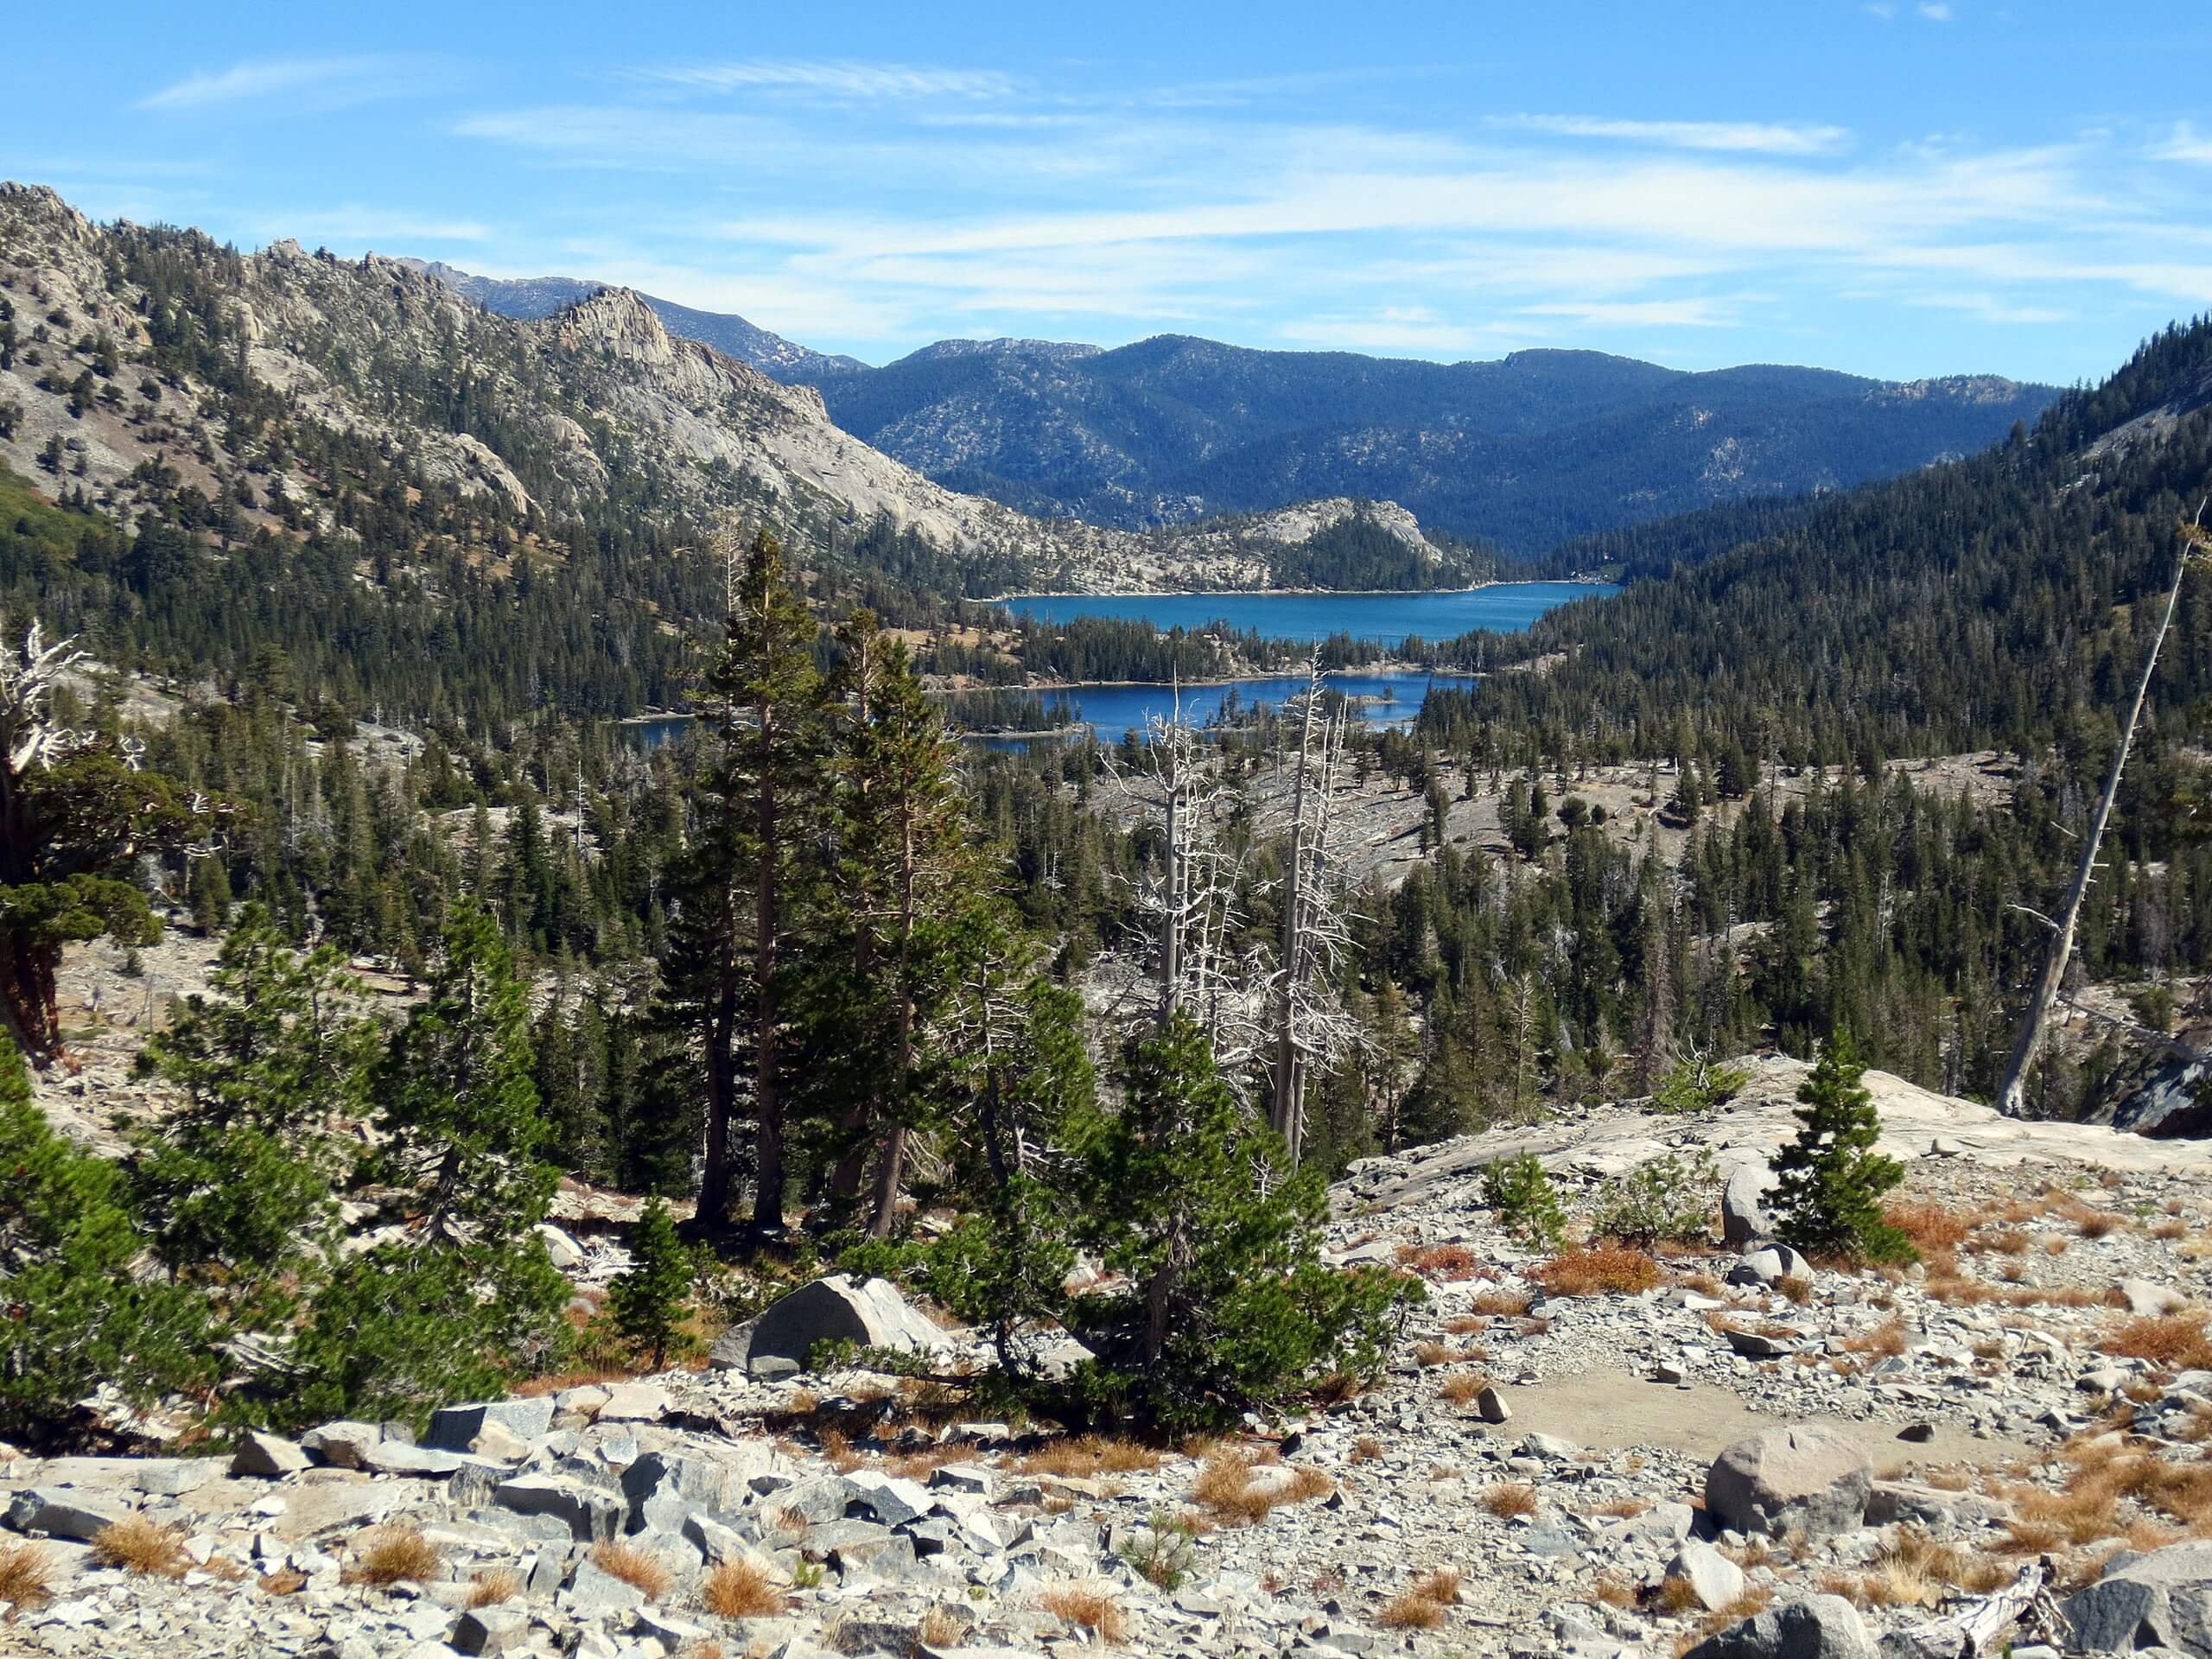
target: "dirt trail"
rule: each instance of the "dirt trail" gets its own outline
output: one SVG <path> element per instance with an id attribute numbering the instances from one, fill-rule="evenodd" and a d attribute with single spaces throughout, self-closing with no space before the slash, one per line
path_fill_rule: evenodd
<path id="1" fill-rule="evenodd" d="M 1524 1387 L 1500 1386 L 1513 1414 L 1507 1433 L 1542 1433 L 1599 1450 L 1658 1446 L 1709 1459 L 1742 1438 L 1791 1420 L 1756 1412 L 1733 1394 L 1707 1384 L 1681 1389 L 1603 1369 Z M 1928 1466 L 1964 1461 L 1987 1465 L 2021 1457 L 2033 1461 L 2042 1454 L 2018 1442 L 1976 1437 L 1954 1426 L 1939 1423 L 1931 1440 L 1916 1443 L 1900 1440 L 1897 1423 L 1821 1416 L 1811 1420 L 1864 1449 L 1880 1471 L 1908 1460 Z"/>

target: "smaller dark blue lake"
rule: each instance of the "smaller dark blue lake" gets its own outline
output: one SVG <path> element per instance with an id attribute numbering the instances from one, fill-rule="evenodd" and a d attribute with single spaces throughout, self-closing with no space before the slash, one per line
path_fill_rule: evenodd
<path id="1" fill-rule="evenodd" d="M 1075 707 L 1077 721 L 1092 728 L 1102 742 L 1118 743 L 1128 731 L 1142 731 L 1154 715 L 1170 716 L 1177 707 L 1177 691 L 1171 686 L 1147 683 L 1073 684 L 1043 694 L 1065 697 Z M 1325 676 L 1327 688 L 1357 700 L 1354 714 L 1377 728 L 1408 722 L 1417 715 L 1430 686 L 1467 687 L 1477 682 L 1469 675 L 1415 671 L 1383 673 L 1344 672 Z M 1229 707 L 1246 712 L 1259 705 L 1278 706 L 1306 690 L 1305 675 L 1249 679 L 1181 688 L 1180 709 L 1190 723 L 1202 728 L 1216 722 Z M 1023 739 L 996 739 L 999 743 L 1020 743 Z"/>
<path id="2" fill-rule="evenodd" d="M 1611 585 L 1573 582 L 1516 582 L 1466 590 L 1306 594 L 1235 593 L 1112 595 L 1014 594 L 1004 601 L 1017 613 L 1052 623 L 1084 616 L 1143 620 L 1163 631 L 1179 626 L 1192 630 L 1219 620 L 1269 639 L 1313 643 L 1339 633 L 1393 649 L 1411 634 L 1435 642 L 1474 631 L 1519 631 L 1563 603 L 1618 592 Z"/>
<path id="3" fill-rule="evenodd" d="M 1144 730 L 1154 715 L 1170 715 L 1178 703 L 1175 688 L 1161 683 L 1082 683 L 1034 690 L 1040 704 L 1064 700 L 1073 708 L 1076 721 L 1090 727 L 1103 743 L 1118 743 L 1127 732 Z M 1475 676 L 1411 671 L 1389 672 L 1345 671 L 1325 676 L 1327 687 L 1357 701 L 1355 714 L 1377 728 L 1411 722 L 1432 686 L 1462 688 L 1476 684 Z M 1201 728 L 1217 721 L 1228 708 L 1247 712 L 1258 705 L 1278 706 L 1306 690 L 1306 677 L 1299 675 L 1260 677 L 1181 688 L 1180 706 L 1187 720 Z M 675 740 L 692 724 L 690 715 L 664 715 L 625 721 L 624 729 L 634 741 L 649 749 Z M 1020 750 L 1035 740 L 1014 734 L 977 734 L 971 740 L 987 747 Z"/>

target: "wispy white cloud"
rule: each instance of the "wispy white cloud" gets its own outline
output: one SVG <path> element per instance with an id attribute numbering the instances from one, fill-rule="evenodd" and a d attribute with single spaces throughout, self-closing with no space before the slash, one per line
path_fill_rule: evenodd
<path id="1" fill-rule="evenodd" d="M 1529 113 L 1492 117 L 1492 124 L 1561 137 L 1618 141 L 1638 144 L 1700 150 L 1754 152 L 1788 156 L 1815 156 L 1840 150 L 1850 142 L 1850 130 L 1840 126 L 1750 122 L 1643 120 L 1581 115 Z"/>
<path id="2" fill-rule="evenodd" d="M 1554 302 L 1522 307 L 1524 315 L 1568 318 L 1583 324 L 1611 327 L 1714 327 L 1737 321 L 1737 309 L 1727 302 L 1718 297 L 1693 297 L 1689 298 L 1626 302 L 1603 301 Z"/>
<path id="3" fill-rule="evenodd" d="M 1923 18 L 1931 22 L 1946 23 L 1954 20 L 1953 8 L 1943 0 L 1924 0 L 1916 9 Z"/>
<path id="4" fill-rule="evenodd" d="M 288 238 L 307 243 L 336 244 L 342 247 L 407 252 L 410 245 L 447 242 L 483 243 L 493 235 L 492 229 L 482 221 L 434 217 L 350 204 L 327 209 L 288 213 L 270 213 L 257 216 L 257 227 L 262 236 L 271 239 Z"/>
<path id="5" fill-rule="evenodd" d="M 1279 331 L 1279 337 L 1288 343 L 1338 350 L 1440 356 L 1452 353 L 1495 352 L 1544 336 L 1545 329 L 1519 321 L 1473 322 L 1449 320 L 1427 307 L 1386 307 L 1373 314 L 1320 315 L 1292 322 Z"/>
<path id="6" fill-rule="evenodd" d="M 2200 134 L 2190 121 L 2183 120 L 2175 124 L 2162 138 L 2151 146 L 2152 158 L 2164 161 L 2212 165 L 2212 136 Z"/>
<path id="7" fill-rule="evenodd" d="M 451 83 L 450 67 L 434 59 L 356 54 L 318 57 L 273 57 L 243 60 L 225 69 L 192 73 L 140 99 L 136 107 L 148 111 L 195 112 L 259 105 L 263 114 L 327 111 L 442 89 Z"/>
<path id="8" fill-rule="evenodd" d="M 983 99 L 1011 97 L 1017 89 L 1013 78 L 998 72 L 840 60 L 753 59 L 717 64 L 683 65 L 638 71 L 639 78 L 670 86 L 713 92 L 732 92 L 747 89 L 779 89 L 849 99 Z"/>

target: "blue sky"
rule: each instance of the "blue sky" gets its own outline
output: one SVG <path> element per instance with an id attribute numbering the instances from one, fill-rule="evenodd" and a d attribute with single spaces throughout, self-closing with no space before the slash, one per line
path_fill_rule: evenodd
<path id="1" fill-rule="evenodd" d="M 2212 9 L 2197 1 L 1637 0 L 1636 3 L 1153 5 L 600 5 L 161 6 L 27 7 L 9 29 L 0 175 L 54 184 L 92 214 L 194 224 L 249 247 L 286 236 L 339 251 L 416 253 L 490 274 L 596 276 L 749 319 L 811 346 L 882 361 L 938 337 L 1011 334 L 1119 343 L 1169 331 L 1255 346 L 1460 359 L 1543 346 L 1602 348 L 1694 369 L 1751 360 L 1813 363 L 1895 378 L 1979 370 L 2065 382 L 2100 377 L 2166 321 L 2212 308 L 2212 118 L 2190 94 L 2212 53 Z"/>

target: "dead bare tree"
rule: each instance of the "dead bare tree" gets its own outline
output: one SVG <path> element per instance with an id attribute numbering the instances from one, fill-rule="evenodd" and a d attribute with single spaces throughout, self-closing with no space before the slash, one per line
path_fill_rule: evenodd
<path id="1" fill-rule="evenodd" d="M 1188 1012 L 1205 1032 L 1217 1066 L 1231 1087 L 1243 1090 L 1247 1069 L 1262 1047 L 1270 975 L 1263 953 L 1245 941 L 1242 903 L 1243 856 L 1224 836 L 1232 793 L 1217 768 L 1206 763 L 1200 738 L 1183 713 L 1179 692 L 1171 715 L 1148 720 L 1141 760 L 1116 779 L 1163 830 L 1160 855 L 1137 881 L 1136 906 L 1151 919 L 1154 1018 L 1164 1027 L 1178 1011 Z"/>
<path id="2" fill-rule="evenodd" d="M 1362 1040 L 1364 1032 L 1335 993 L 1338 968 L 1351 945 L 1346 894 L 1349 886 L 1336 829 L 1337 775 L 1344 742 L 1346 716 L 1326 711 L 1318 652 L 1309 662 L 1307 690 L 1290 705 L 1299 721 L 1300 740 L 1288 785 L 1287 859 L 1280 946 L 1274 975 L 1274 1046 L 1270 1121 L 1296 1167 L 1302 1152 L 1305 1090 L 1312 1070 L 1338 1061 Z"/>
<path id="3" fill-rule="evenodd" d="M 2082 843 L 2082 855 L 2059 919 L 2037 915 L 2054 932 L 2045 963 L 2027 1006 L 2008 1059 L 1999 1096 L 1999 1110 L 2012 1117 L 2024 1115 L 2026 1078 L 2040 1052 L 2065 976 L 2083 903 L 2094 878 L 2094 866 L 2162 646 L 2171 623 L 2183 581 L 2193 562 L 2212 553 L 2212 539 L 2202 528 L 2202 503 L 2193 520 L 2181 526 L 2183 545 L 2101 793 Z"/>

